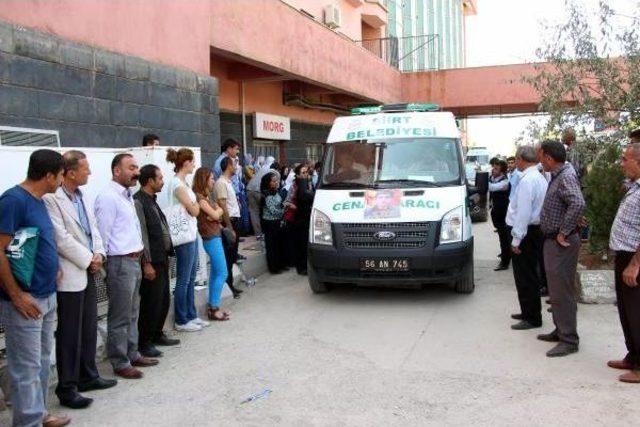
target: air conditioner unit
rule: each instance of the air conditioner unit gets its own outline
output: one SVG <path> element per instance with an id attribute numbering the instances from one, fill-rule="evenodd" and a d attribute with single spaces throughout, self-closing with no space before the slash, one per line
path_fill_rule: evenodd
<path id="1" fill-rule="evenodd" d="M 324 24 L 333 29 L 337 28 L 341 26 L 341 10 L 336 4 L 333 4 L 325 6 L 324 11 Z"/>

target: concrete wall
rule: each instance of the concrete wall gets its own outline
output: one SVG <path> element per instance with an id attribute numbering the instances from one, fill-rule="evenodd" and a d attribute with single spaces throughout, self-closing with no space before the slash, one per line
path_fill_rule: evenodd
<path id="1" fill-rule="evenodd" d="M 0 19 L 20 25 L 38 29 L 74 41 L 102 47 L 114 51 L 140 57 L 149 60 L 190 69 L 201 74 L 208 74 L 209 66 L 209 41 L 211 10 L 219 1 L 203 0 L 3 0 L 0 3 Z"/>
<path id="2" fill-rule="evenodd" d="M 537 112 L 540 97 L 533 87 L 522 81 L 523 76 L 536 74 L 535 64 L 518 64 L 511 65 L 455 69 L 431 72 L 403 74 L 402 79 L 402 99 L 406 102 L 436 102 L 444 109 L 462 116 Z"/>
<path id="3" fill-rule="evenodd" d="M 397 102 L 401 89 L 401 74 L 367 50 L 356 45 L 350 40 L 332 31 L 322 24 L 312 20 L 294 8 L 280 1 L 266 0 L 236 0 L 216 2 L 211 24 L 211 44 L 217 54 L 250 63 L 260 68 L 336 90 L 341 93 L 350 94 L 378 102 Z M 358 32 L 362 26 L 358 21 Z"/>
<path id="4" fill-rule="evenodd" d="M 116 53 L 63 39 L 47 34 L 6 23 L 0 22 L 0 125 L 59 130 L 62 144 L 66 146 L 117 147 L 138 145 L 144 133 L 150 132 L 157 133 L 166 144 L 200 146 L 205 160 L 219 149 L 218 85 L 216 79 L 209 76 L 150 62 L 137 57 Z"/>

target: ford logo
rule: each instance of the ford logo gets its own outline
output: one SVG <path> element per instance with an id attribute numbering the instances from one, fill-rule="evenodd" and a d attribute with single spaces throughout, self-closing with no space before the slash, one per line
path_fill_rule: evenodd
<path id="1" fill-rule="evenodd" d="M 384 241 L 388 241 L 392 240 L 396 238 L 396 233 L 395 233 L 391 231 L 379 231 L 374 234 L 374 238 L 378 240 Z"/>

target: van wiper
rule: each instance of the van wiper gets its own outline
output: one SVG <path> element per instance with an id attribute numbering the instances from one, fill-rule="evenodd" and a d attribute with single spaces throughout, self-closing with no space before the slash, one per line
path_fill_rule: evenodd
<path id="1" fill-rule="evenodd" d="M 436 187 L 440 187 L 442 186 L 434 182 L 411 179 L 386 179 L 384 180 L 378 180 L 374 183 L 377 184 L 395 183 L 402 184 L 410 184 L 413 186 Z"/>
<path id="2" fill-rule="evenodd" d="M 326 183 L 322 183 L 321 188 L 325 189 L 328 188 L 341 188 L 350 189 L 355 188 L 359 189 L 364 188 L 369 188 L 372 186 L 369 184 L 358 183 L 354 182 L 342 181 L 343 182 Z"/>

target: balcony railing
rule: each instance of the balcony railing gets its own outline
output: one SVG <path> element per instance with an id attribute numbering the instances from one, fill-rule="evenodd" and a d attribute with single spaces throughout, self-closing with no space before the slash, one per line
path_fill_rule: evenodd
<path id="1" fill-rule="evenodd" d="M 425 35 L 406 37 L 392 37 L 360 40 L 355 42 L 380 58 L 390 65 L 402 72 L 414 72 L 440 69 L 442 63 L 440 43 L 440 38 L 438 34 Z"/>

